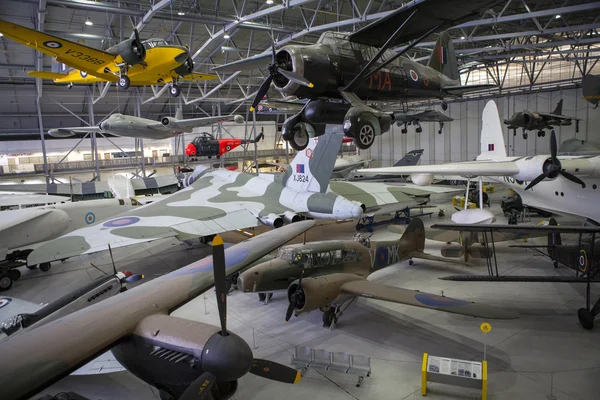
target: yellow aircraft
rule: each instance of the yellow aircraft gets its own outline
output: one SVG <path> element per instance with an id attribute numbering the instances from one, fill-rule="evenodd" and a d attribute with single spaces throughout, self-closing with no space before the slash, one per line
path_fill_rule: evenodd
<path id="1" fill-rule="evenodd" d="M 169 84 L 171 97 L 179 97 L 180 91 L 177 82 L 181 80 L 208 80 L 218 78 L 214 75 L 193 73 L 194 64 L 187 48 L 182 46 L 170 45 L 163 39 L 152 39 L 141 41 L 137 29 L 133 30 L 135 36 L 105 50 L 96 49 L 12 23 L 0 20 L 0 32 L 6 37 L 53 57 L 58 61 L 73 68 L 69 73 L 57 73 L 38 71 L 32 71 L 28 74 L 37 78 L 52 79 L 56 82 L 68 83 L 69 87 L 73 84 L 87 84 L 106 81 L 115 82 L 120 89 L 125 90 L 132 86 L 140 86 L 158 84 Z"/>

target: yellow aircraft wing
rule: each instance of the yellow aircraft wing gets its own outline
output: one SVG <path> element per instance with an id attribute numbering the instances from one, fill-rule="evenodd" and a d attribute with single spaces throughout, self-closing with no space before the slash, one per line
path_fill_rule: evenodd
<path id="1" fill-rule="evenodd" d="M 217 75 L 209 74 L 205 74 L 194 73 L 187 75 L 182 78 L 180 78 L 180 80 L 189 81 L 200 81 L 217 79 L 218 77 Z"/>
<path id="2" fill-rule="evenodd" d="M 0 33 L 9 38 L 55 58 L 59 61 L 74 68 L 99 76 L 106 76 L 103 72 L 103 68 L 115 60 L 115 55 L 77 43 L 73 42 L 32 29 L 8 22 L 0 20 Z"/>

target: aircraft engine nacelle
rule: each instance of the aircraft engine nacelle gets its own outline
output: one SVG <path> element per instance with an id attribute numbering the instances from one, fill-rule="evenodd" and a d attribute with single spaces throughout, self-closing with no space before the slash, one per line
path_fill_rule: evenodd
<path id="1" fill-rule="evenodd" d="M 283 216 L 284 221 L 287 223 L 293 223 L 298 222 L 302 220 L 302 217 L 299 215 L 291 211 L 286 211 Z"/>
<path id="2" fill-rule="evenodd" d="M 284 225 L 284 221 L 279 215 L 272 213 L 271 213 L 266 216 L 260 217 L 258 218 L 261 222 L 262 223 L 268 226 L 275 228 L 279 228 L 283 226 Z"/>
<path id="3" fill-rule="evenodd" d="M 547 170 L 551 164 L 551 160 L 549 157 L 541 156 L 537 156 L 530 158 L 525 158 L 517 161 L 519 169 L 519 173 L 513 176 L 517 184 L 523 184 L 527 181 L 532 181 Z M 552 179 L 557 176 L 548 176 L 548 179 Z"/>
<path id="4" fill-rule="evenodd" d="M 163 126 L 172 128 L 176 128 L 176 125 L 177 119 L 170 117 L 169 117 L 166 116 L 161 118 L 161 122 Z"/>
<path id="5" fill-rule="evenodd" d="M 426 173 L 423 173 L 419 174 L 411 174 L 410 176 L 413 183 L 420 186 L 427 186 L 432 184 L 433 180 L 433 174 Z"/>
<path id="6" fill-rule="evenodd" d="M 303 278 L 301 287 L 300 289 L 298 280 L 292 282 L 288 288 L 288 300 L 294 303 L 294 309 L 297 314 L 307 313 L 320 308 L 328 306 L 340 295 L 342 285 L 348 282 L 362 279 L 352 274 L 337 273 L 313 278 Z"/>
<path id="7" fill-rule="evenodd" d="M 118 54 L 127 64 L 131 66 L 140 64 L 144 65 L 145 63 L 146 51 L 143 45 L 139 39 L 133 38 L 124 41 L 111 48 L 109 52 L 113 54 Z"/>

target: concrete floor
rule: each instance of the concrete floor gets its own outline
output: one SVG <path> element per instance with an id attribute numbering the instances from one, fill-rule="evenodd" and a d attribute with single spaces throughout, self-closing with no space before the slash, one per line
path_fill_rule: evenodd
<path id="1" fill-rule="evenodd" d="M 232 331 L 244 337 L 254 349 L 255 356 L 289 364 L 295 345 L 371 356 L 372 376 L 356 389 L 356 378 L 335 372 L 309 370 L 298 385 L 289 386 L 249 375 L 242 378 L 235 399 L 345 399 L 420 399 L 420 370 L 423 353 L 469 360 L 482 360 L 484 334 L 478 329 L 483 320 L 361 298 L 345 312 L 334 331 L 322 328 L 320 311 L 284 322 L 287 300 L 283 294 L 276 294 L 270 304 L 264 305 L 253 295 L 234 292 L 228 298 L 228 325 Z M 600 329 L 586 331 L 577 323 L 576 310 L 584 305 L 584 284 L 474 283 L 443 281 L 437 277 L 458 273 L 486 274 L 486 266 L 465 267 L 415 259 L 415 266 L 403 261 L 371 276 L 377 282 L 514 309 L 521 314 L 520 320 L 490 321 L 492 328 L 486 339 L 489 368 L 489 399 L 597 399 L 600 392 Z M 6 294 L 36 302 L 49 302 L 101 273 L 89 265 L 90 260 L 107 272 L 111 269 L 108 254 L 100 253 L 54 264 L 50 272 L 24 271 L 22 279 Z M 192 247 L 170 240 L 115 251 L 117 268 L 146 273 L 150 279 L 205 256 L 211 250 L 205 246 Z M 67 377 L 44 392 L 49 393 L 71 390 L 93 399 L 158 399 L 156 390 L 125 371 L 106 375 Z M 555 270 L 549 260 L 529 250 L 509 249 L 505 243 L 497 246 L 500 273 L 548 275 L 565 274 L 564 269 Z M 174 314 L 219 325 L 213 290 L 178 310 Z M 480 399 L 480 391 L 429 383 L 427 399 Z M 351 239 L 354 232 L 352 223 L 322 225 L 307 234 L 307 240 Z M 399 237 L 381 226 L 372 239 Z M 442 243 L 427 241 L 426 251 L 438 255 Z M 236 242 L 244 239 L 239 233 L 224 234 L 225 241 Z M 442 220 L 434 216 L 423 221 L 428 225 Z M 598 297 L 600 287 L 594 284 L 592 294 Z"/>

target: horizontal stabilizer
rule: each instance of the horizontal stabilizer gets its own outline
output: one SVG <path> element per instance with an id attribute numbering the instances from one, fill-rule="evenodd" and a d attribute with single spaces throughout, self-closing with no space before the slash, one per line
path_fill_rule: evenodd
<path id="1" fill-rule="evenodd" d="M 448 86 L 443 88 L 443 91 L 450 95 L 459 97 L 466 93 L 493 88 L 497 87 L 497 85 L 489 84 L 479 84 L 477 85 L 468 85 L 464 86 L 460 85 L 456 86 Z"/>
<path id="2" fill-rule="evenodd" d="M 449 276 L 440 277 L 441 280 L 475 282 L 537 282 L 542 283 L 546 282 L 555 283 L 586 283 L 587 279 L 583 277 L 567 276 L 500 276 L 478 275 L 453 275 Z M 590 282 L 600 282 L 600 279 L 595 279 Z"/>
<path id="3" fill-rule="evenodd" d="M 60 79 L 68 76 L 68 74 L 55 73 L 49 72 L 33 71 L 29 71 L 28 74 L 33 77 L 37 78 L 48 79 Z"/>

